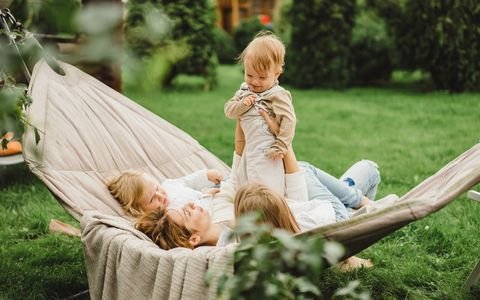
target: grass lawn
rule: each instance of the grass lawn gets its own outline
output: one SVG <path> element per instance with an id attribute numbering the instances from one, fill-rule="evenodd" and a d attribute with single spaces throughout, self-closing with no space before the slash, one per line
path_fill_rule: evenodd
<path id="1" fill-rule="evenodd" d="M 403 194 L 480 140 L 479 128 L 480 94 L 452 95 L 440 92 L 429 93 L 421 92 L 413 86 L 393 85 L 386 88 L 358 88 L 343 90 L 291 90 L 298 120 L 294 145 L 298 159 L 307 161 L 337 176 L 355 161 L 366 158 L 376 161 L 381 167 L 382 182 L 379 188 L 379 197 L 392 193 Z M 373 259 L 375 268 L 343 274 L 330 270 L 325 272 L 319 284 L 326 298 L 330 298 L 335 291 L 351 280 L 360 280 L 363 288 L 370 291 L 374 299 L 478 299 L 480 291 L 479 283 L 468 293 L 460 288 L 479 258 L 480 205 L 463 196 L 439 212 L 399 230 L 362 252 L 359 256 Z M 46 188 L 23 165 L 0 167 L 0 270 L 0 299 L 42 299 L 63 298 L 80 292 L 88 287 L 80 239 L 48 233 L 48 222 L 53 218 L 78 225 L 49 194 Z M 173 90 L 146 93 L 127 86 L 124 94 L 184 130 L 227 163 L 231 162 L 234 122 L 223 117 L 223 105 L 238 87 L 242 79 L 240 68 L 232 66 L 221 66 L 219 70 L 220 85 L 214 91 L 204 92 L 201 87 L 202 81 L 197 78 L 179 77 Z"/>

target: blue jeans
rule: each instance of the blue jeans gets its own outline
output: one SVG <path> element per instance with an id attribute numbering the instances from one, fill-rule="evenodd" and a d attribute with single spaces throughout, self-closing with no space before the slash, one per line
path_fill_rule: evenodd
<path id="1" fill-rule="evenodd" d="M 338 179 L 306 162 L 299 162 L 300 167 L 304 170 L 309 200 L 315 199 L 326 200 L 331 202 L 335 212 L 337 221 L 345 220 L 349 218 L 348 208 L 354 208 L 358 207 L 363 195 L 374 201 L 378 185 L 381 180 L 377 164 L 368 160 L 362 160 L 353 165 Z"/>

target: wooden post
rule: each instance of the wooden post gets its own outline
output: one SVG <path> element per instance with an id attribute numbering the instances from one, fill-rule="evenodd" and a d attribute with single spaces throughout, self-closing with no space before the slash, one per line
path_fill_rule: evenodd
<path id="1" fill-rule="evenodd" d="M 238 26 L 240 22 L 239 4 L 238 0 L 231 0 L 231 7 L 232 11 L 231 16 L 231 22 L 232 30 Z"/>
<path id="2" fill-rule="evenodd" d="M 223 10 L 222 4 L 222 0 L 217 0 L 216 3 L 215 9 L 216 17 L 216 26 L 219 28 L 225 29 L 223 27 L 224 22 L 223 18 L 223 14 L 222 10 Z"/>
<path id="3" fill-rule="evenodd" d="M 109 86 L 118 91 L 121 92 L 122 88 L 121 71 L 121 66 L 117 63 L 104 62 L 100 61 L 96 61 L 94 62 L 79 62 L 80 68 Z M 123 43 L 123 20 L 121 20 L 113 33 L 115 42 L 116 43 L 115 47 L 120 47 Z M 123 11 L 123 4 L 121 0 L 84 0 L 81 2 L 85 5 L 99 3 L 110 3 L 114 5 L 118 5 Z"/>
<path id="4" fill-rule="evenodd" d="M 476 265 L 464 283 L 463 288 L 466 290 L 470 290 L 470 288 L 480 280 L 480 261 L 478 261 Z M 474 190 L 470 190 L 467 195 L 469 199 L 480 202 L 480 192 Z"/>
<path id="5" fill-rule="evenodd" d="M 11 3 L 11 0 L 0 0 L 0 9 L 4 9 L 9 7 Z"/>

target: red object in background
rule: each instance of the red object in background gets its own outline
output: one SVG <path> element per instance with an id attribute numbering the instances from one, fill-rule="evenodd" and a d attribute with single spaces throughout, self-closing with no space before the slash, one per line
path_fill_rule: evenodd
<path id="1" fill-rule="evenodd" d="M 262 24 L 266 26 L 271 24 L 271 20 L 269 15 L 261 14 L 260 16 L 259 14 L 259 19 L 261 23 Z"/>

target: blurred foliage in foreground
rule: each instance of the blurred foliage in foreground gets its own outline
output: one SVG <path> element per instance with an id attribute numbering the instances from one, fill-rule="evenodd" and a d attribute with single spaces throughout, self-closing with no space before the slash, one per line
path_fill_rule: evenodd
<path id="1" fill-rule="evenodd" d="M 323 271 L 330 265 L 336 264 L 345 252 L 339 243 L 326 241 L 320 238 L 305 237 L 299 238 L 294 237 L 289 233 L 280 229 L 274 229 L 268 224 L 258 222 L 259 216 L 256 212 L 240 217 L 233 235 L 242 237 L 239 245 L 234 254 L 234 265 L 235 273 L 221 274 L 220 279 L 218 293 L 221 299 L 322 299 L 322 293 L 318 286 L 318 282 Z M 337 295 L 348 296 L 352 299 L 371 299 L 368 292 L 357 289 L 359 282 L 352 282 L 346 287 L 337 291 Z M 207 281 L 212 279 L 216 275 L 214 269 L 207 274 Z"/>

